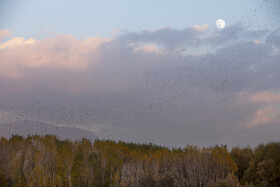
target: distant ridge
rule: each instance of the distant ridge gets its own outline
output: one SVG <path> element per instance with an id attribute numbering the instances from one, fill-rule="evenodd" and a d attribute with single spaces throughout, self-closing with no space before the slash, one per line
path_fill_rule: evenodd
<path id="1" fill-rule="evenodd" d="M 27 121 L 21 121 L 6 123 L 0 123 L 0 136 L 7 138 L 10 138 L 13 134 L 17 134 L 22 136 L 35 135 L 47 135 L 45 134 L 54 135 L 58 137 L 56 138 L 63 140 L 68 139 L 72 141 L 77 141 L 82 139 L 83 138 L 89 139 L 92 143 L 96 138 L 97 140 L 97 136 L 92 132 L 82 129 L 71 127 L 57 127 L 46 123 L 31 121 L 25 120 Z"/>

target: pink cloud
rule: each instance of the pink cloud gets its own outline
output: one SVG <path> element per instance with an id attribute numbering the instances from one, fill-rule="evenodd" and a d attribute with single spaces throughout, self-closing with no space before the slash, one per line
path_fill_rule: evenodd
<path id="1" fill-rule="evenodd" d="M 277 110 L 273 107 L 270 107 L 266 108 L 260 109 L 256 111 L 253 117 L 247 119 L 248 122 L 246 123 L 245 128 L 249 128 L 262 125 L 265 125 L 272 122 L 275 122 L 280 121 L 276 118 L 277 116 Z"/>
<path id="2" fill-rule="evenodd" d="M 5 30 L 0 30 L 0 43 L 2 39 L 3 38 L 11 35 L 10 31 L 7 29 Z"/>
<path id="3" fill-rule="evenodd" d="M 133 51 L 134 52 L 139 52 L 152 53 L 156 53 L 158 54 L 162 52 L 162 50 L 156 46 L 154 45 L 150 45 L 146 44 L 148 45 L 143 45 L 135 47 Z"/>
<path id="4" fill-rule="evenodd" d="M 201 25 L 196 25 L 192 26 L 193 29 L 198 32 L 202 32 L 208 29 L 208 24 L 205 24 Z"/>
<path id="5" fill-rule="evenodd" d="M 271 103 L 280 102 L 280 94 L 277 94 L 266 91 L 262 91 L 264 92 L 258 92 L 251 95 L 249 99 L 250 99 L 250 102 L 255 103 Z"/>
<path id="6" fill-rule="evenodd" d="M 275 93 L 268 91 L 262 91 L 260 92 L 251 93 L 245 92 L 241 92 L 240 91 L 239 96 L 242 102 L 248 102 L 252 104 L 261 104 L 262 106 L 254 112 L 252 116 L 247 117 L 246 121 L 247 121 L 244 127 L 247 128 L 270 124 L 271 123 L 280 122 L 280 94 Z"/>
<path id="7" fill-rule="evenodd" d="M 253 41 L 255 45 L 256 44 L 257 45 L 262 43 L 262 41 L 258 40 L 255 40 Z"/>
<path id="8" fill-rule="evenodd" d="M 70 35 L 61 35 L 57 37 L 50 39 L 45 39 L 40 41 L 36 41 L 33 39 L 24 40 L 24 38 L 18 37 L 12 39 L 0 44 L 0 75 L 10 78 L 21 78 L 21 68 L 32 68 L 47 67 L 59 69 L 67 68 L 72 70 L 77 71 L 85 70 L 90 61 L 95 58 L 92 57 L 99 55 L 98 54 L 97 50 L 100 44 L 110 41 L 110 39 L 106 38 L 90 37 L 84 40 L 79 40 L 74 38 Z M 6 30 L 2 35 L 7 34 Z"/>

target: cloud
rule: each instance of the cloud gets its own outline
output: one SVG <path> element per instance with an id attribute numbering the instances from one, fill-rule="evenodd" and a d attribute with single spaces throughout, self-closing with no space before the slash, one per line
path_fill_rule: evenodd
<path id="1" fill-rule="evenodd" d="M 0 50 L 3 49 L 10 48 L 22 45 L 28 44 L 32 44 L 36 42 L 35 40 L 31 38 L 27 40 L 23 40 L 25 39 L 21 37 L 18 37 L 14 38 L 5 42 L 5 43 L 0 44 Z"/>
<path id="2" fill-rule="evenodd" d="M 2 39 L 6 37 L 11 35 L 11 32 L 7 29 L 5 30 L 0 30 L 0 43 Z"/>
<path id="3" fill-rule="evenodd" d="M 212 35 L 206 32 L 208 25 L 204 24 L 185 28 L 180 30 L 171 28 L 162 28 L 150 31 L 134 32 L 129 32 L 117 35 L 112 38 L 89 37 L 84 40 L 79 40 L 70 35 L 60 35 L 54 38 L 46 39 L 37 41 L 31 38 L 26 40 L 22 37 L 16 37 L 0 44 L 0 57 L 1 61 L 0 66 L 0 76 L 15 79 L 23 77 L 22 69 L 26 68 L 31 69 L 45 67 L 57 69 L 67 68 L 76 71 L 85 71 L 89 65 L 93 66 L 98 64 L 100 54 L 110 48 L 118 46 L 121 49 L 129 50 L 134 53 L 138 52 L 149 54 L 153 53 L 158 55 L 164 52 L 179 54 L 191 47 L 195 50 L 203 51 L 200 47 L 204 45 L 209 45 L 214 48 L 229 41 L 242 36 L 246 36 L 249 34 L 242 30 L 240 25 L 234 25 L 220 31 L 215 31 Z M 258 48 L 251 44 L 251 51 L 260 50 L 263 54 L 267 47 L 263 44 L 258 44 Z M 236 53 L 240 53 L 240 49 L 245 47 L 249 52 L 249 47 L 240 45 L 248 45 L 244 42 L 235 44 L 235 48 Z M 232 53 L 233 45 L 220 48 L 224 50 L 217 53 Z M 2 37 L 6 36 L 10 34 L 9 30 L 3 30 L 1 33 Z M 254 58 L 253 54 L 248 57 Z M 249 55 L 245 54 L 244 59 Z M 250 59 L 248 62 L 252 62 Z"/>
<path id="4" fill-rule="evenodd" d="M 269 104 L 273 103 L 272 104 L 276 102 L 280 102 L 280 94 L 270 93 L 272 92 L 266 91 L 261 91 L 263 92 L 258 92 L 251 95 L 250 97 L 250 101 L 253 103 L 264 103 Z"/>
<path id="5" fill-rule="evenodd" d="M 256 111 L 252 118 L 247 119 L 248 122 L 246 123 L 244 127 L 247 128 L 255 127 L 258 126 L 262 125 L 266 125 L 273 122 L 280 122 L 280 119 L 278 118 L 277 118 L 280 113 L 279 111 L 278 111 L 273 107 L 265 107 L 267 108 L 260 109 Z"/>
<path id="6" fill-rule="evenodd" d="M 154 53 L 158 54 L 162 53 L 162 50 L 160 49 L 155 45 L 139 45 L 141 46 L 136 46 L 133 51 L 134 52 L 139 52 L 150 53 Z"/>
<path id="7" fill-rule="evenodd" d="M 62 68 L 66 68 L 77 71 L 85 70 L 90 60 L 93 60 L 94 56 L 98 56 L 97 50 L 100 44 L 110 41 L 106 38 L 91 37 L 84 40 L 78 40 L 74 38 L 70 35 L 61 35 L 55 38 L 36 41 L 33 39 L 23 40 L 25 39 L 21 37 L 17 37 L 0 44 L 0 60 L 1 58 L 0 69 L 1 75 L 7 77 L 15 79 L 16 78 L 20 78 L 22 76 L 22 72 L 24 68 L 35 68 L 48 67 L 58 69 Z"/>
<path id="8" fill-rule="evenodd" d="M 252 41 L 256 44 L 261 44 L 263 42 L 259 40 L 257 40 Z"/>
<path id="9" fill-rule="evenodd" d="M 247 31 L 243 26 L 239 23 L 234 25 L 229 26 L 224 29 L 220 30 L 215 30 L 214 32 L 210 32 L 207 24 L 190 26 L 183 29 L 175 29 L 170 27 L 160 28 L 152 30 L 147 30 L 140 32 L 128 32 L 121 34 L 117 35 L 117 41 L 130 44 L 155 44 L 164 48 L 171 51 L 183 51 L 192 48 L 202 48 L 200 47 L 210 46 L 216 49 L 223 47 L 231 42 L 261 40 L 268 31 Z"/>
<path id="10" fill-rule="evenodd" d="M 276 136 L 279 131 L 279 127 L 272 128 L 279 118 L 278 96 L 280 73 L 279 54 L 271 52 L 278 47 L 256 32 L 251 35 L 239 24 L 217 31 L 210 32 L 205 26 L 189 27 L 183 29 L 163 28 L 148 31 L 119 33 L 109 38 L 91 37 L 81 40 L 77 39 L 70 35 L 63 35 L 27 43 L 25 39 L 10 39 L 14 45 L 2 43 L 7 46 L 0 50 L 0 110 L 14 114 L 6 117 L 44 121 L 54 124 L 78 125 L 88 127 L 92 124 L 104 124 L 103 128 L 109 128 L 104 133 L 116 139 L 126 138 L 130 141 L 136 136 L 143 140 L 152 137 L 160 143 L 172 141 L 174 145 L 191 144 L 214 144 L 226 141 L 231 137 L 235 142 L 245 124 L 252 132 L 260 128 L 272 129 L 264 133 L 260 133 L 260 137 L 264 138 L 271 134 Z M 168 133 L 176 134 L 172 139 L 168 139 Z M 247 140 L 252 140 L 253 136 L 249 137 L 245 136 Z M 187 55 L 182 55 L 182 51 L 187 51 Z M 200 52 L 197 56 L 191 51 Z M 242 92 L 248 95 L 238 96 Z M 259 39 L 262 43 L 254 43 Z M 125 136 L 129 134 L 130 139 Z"/>
<path id="11" fill-rule="evenodd" d="M 187 45 L 192 46 L 197 45 L 200 41 L 199 36 L 203 33 L 197 30 L 199 27 L 200 29 L 204 26 L 200 27 L 197 26 L 193 28 L 192 27 L 188 27 L 184 29 L 179 30 L 170 28 L 171 27 L 157 29 L 152 31 L 143 31 L 138 33 L 136 32 L 130 32 L 119 36 L 118 40 L 122 42 L 129 43 L 144 43 L 148 44 L 151 43 L 155 43 L 159 45 L 162 45 L 164 48 L 171 49 L 171 50 L 180 47 L 178 46 Z"/>
<path id="12" fill-rule="evenodd" d="M 205 24 L 201 25 L 195 25 L 191 27 L 198 32 L 203 32 L 208 29 L 208 24 Z"/>
<path id="13" fill-rule="evenodd" d="M 260 91 L 252 93 L 244 92 L 240 92 L 239 95 L 245 99 L 242 101 L 248 102 L 257 106 L 257 110 L 256 108 L 255 111 L 251 116 L 246 118 L 246 122 L 244 126 L 246 128 L 250 128 L 254 127 L 267 125 L 280 122 L 280 95 L 274 92 L 268 91 Z"/>

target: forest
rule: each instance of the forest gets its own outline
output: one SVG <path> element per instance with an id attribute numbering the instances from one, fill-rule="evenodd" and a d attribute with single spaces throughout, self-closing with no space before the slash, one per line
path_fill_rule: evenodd
<path id="1" fill-rule="evenodd" d="M 85 139 L 76 142 L 72 142 L 68 140 L 60 140 L 56 137 L 51 135 L 42 136 L 34 135 L 26 137 L 14 135 L 9 139 L 3 138 L 0 139 L 0 186 L 10 187 L 15 186 L 70 186 L 123 187 L 170 187 L 174 186 L 185 187 L 217 187 L 230 186 L 234 187 L 245 186 L 276 186 L 280 186 L 280 142 L 271 142 L 267 144 L 261 144 L 254 148 L 248 147 L 242 148 L 234 147 L 229 151 L 226 145 L 201 148 L 194 146 L 187 146 L 184 148 L 169 148 L 151 144 L 141 144 L 121 142 L 117 142 L 110 140 L 97 140 L 92 144 L 89 140 Z"/>

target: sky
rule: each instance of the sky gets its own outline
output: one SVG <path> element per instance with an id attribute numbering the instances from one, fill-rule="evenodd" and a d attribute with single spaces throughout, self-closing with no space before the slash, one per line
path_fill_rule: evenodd
<path id="1" fill-rule="evenodd" d="M 150 142 L 167 146 L 178 146 L 192 145 L 205 146 L 226 144 L 230 146 L 238 145 L 243 146 L 249 145 L 253 146 L 270 141 L 279 141 L 280 127 L 280 52 L 279 12 L 280 4 L 275 0 L 225 1 L 221 0 L 205 1 L 184 1 L 180 0 L 170 1 L 133 1 L 129 0 L 109 1 L 70 1 L 0 0 L 0 123 L 28 120 L 47 123 L 56 126 L 65 126 L 81 128 L 95 133 L 99 138 L 144 143 Z M 225 19 L 226 27 L 219 30 L 215 24 L 216 19 Z"/>

